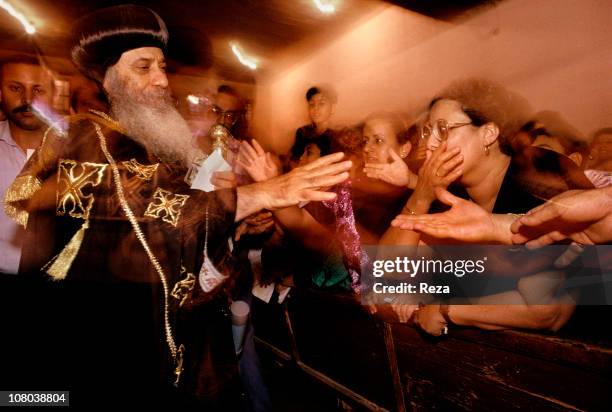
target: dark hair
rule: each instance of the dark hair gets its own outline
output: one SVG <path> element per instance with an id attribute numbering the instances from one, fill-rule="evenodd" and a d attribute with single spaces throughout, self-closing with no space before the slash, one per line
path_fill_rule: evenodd
<path id="1" fill-rule="evenodd" d="M 307 101 L 310 101 L 311 98 L 316 95 L 321 93 L 321 91 L 319 88 L 315 87 L 312 87 L 308 89 L 305 96 Z"/>
<path id="2" fill-rule="evenodd" d="M 363 124 L 356 124 L 358 125 L 349 126 L 333 132 L 332 145 L 331 153 L 338 151 L 348 152 L 351 153 L 356 151 L 361 148 L 363 141 L 362 134 Z"/>
<path id="3" fill-rule="evenodd" d="M 553 128 L 549 129 L 546 125 L 541 123 L 536 120 L 530 120 L 521 127 L 520 131 L 526 133 L 529 137 L 532 144 L 537 137 L 542 135 L 550 137 L 558 141 L 564 149 L 566 155 L 568 155 L 576 152 L 584 155 L 588 154 L 589 148 L 586 141 L 571 133 L 565 133 L 557 131 Z"/>
<path id="4" fill-rule="evenodd" d="M 411 143 L 412 147 L 416 149 L 418 145 L 420 137 L 420 131 L 418 126 L 415 122 L 406 130 L 405 135 L 405 141 L 409 141 Z"/>
<path id="5" fill-rule="evenodd" d="M 217 90 L 217 93 L 222 93 L 229 94 L 238 98 L 240 98 L 240 96 L 234 88 L 228 85 L 227 85 L 223 84 L 225 85 L 220 85 Z"/>
<path id="6" fill-rule="evenodd" d="M 239 93 L 231 86 L 224 84 L 219 86 L 217 90 L 217 94 L 222 93 L 235 97 L 239 101 L 239 106 L 237 110 L 239 113 L 238 117 L 235 123 L 231 127 L 230 131 L 234 138 L 241 140 L 246 139 L 249 127 L 246 115 L 247 101 L 245 101 Z"/>
<path id="7" fill-rule="evenodd" d="M 0 59 L 0 80 L 2 79 L 3 71 L 3 66 L 10 64 L 23 64 L 39 66 L 41 65 L 39 60 L 35 57 L 30 55 L 24 54 L 17 54 L 11 55 Z"/>
<path id="8" fill-rule="evenodd" d="M 322 94 L 327 98 L 329 102 L 333 104 L 337 103 L 337 96 L 336 92 L 332 86 L 328 84 L 320 84 L 322 85 L 313 86 L 308 89 L 305 96 L 308 103 L 315 95 Z"/>
<path id="9" fill-rule="evenodd" d="M 312 144 L 316 145 L 319 148 L 321 157 L 331 153 L 331 148 L 332 144 L 331 139 L 331 135 L 323 135 L 318 137 L 313 138 L 309 138 L 303 139 L 295 143 L 294 147 L 292 149 L 292 155 L 293 159 L 299 159 L 303 154 L 308 146 Z"/>
<path id="10" fill-rule="evenodd" d="M 430 102 L 430 108 L 440 100 L 451 100 L 459 102 L 462 110 L 471 120 L 474 126 L 481 126 L 490 122 L 494 123 L 499 129 L 498 141 L 502 152 L 511 156 L 513 152 L 510 141 L 528 117 L 529 106 L 526 100 L 521 96 L 508 90 L 499 84 L 483 79 L 466 79 L 453 82 L 435 98 Z"/>

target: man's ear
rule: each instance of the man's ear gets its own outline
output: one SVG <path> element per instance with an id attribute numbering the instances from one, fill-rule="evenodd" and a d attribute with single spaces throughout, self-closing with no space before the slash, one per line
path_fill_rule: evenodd
<path id="1" fill-rule="evenodd" d="M 499 128 L 496 124 L 492 122 L 488 122 L 480 127 L 481 133 L 483 140 L 483 144 L 486 148 L 490 146 L 499 138 Z"/>
<path id="2" fill-rule="evenodd" d="M 110 80 L 110 76 L 115 75 L 115 76 L 119 74 L 115 73 L 111 73 L 111 71 L 116 71 L 116 63 L 115 65 L 109 66 L 106 70 L 104 77 L 102 80 L 102 89 L 101 91 L 105 93 L 108 89 L 108 84 Z"/>
<path id="3" fill-rule="evenodd" d="M 581 153 L 577 152 L 574 152 L 570 154 L 567 156 L 579 166 L 581 166 L 582 165 L 583 157 Z"/>

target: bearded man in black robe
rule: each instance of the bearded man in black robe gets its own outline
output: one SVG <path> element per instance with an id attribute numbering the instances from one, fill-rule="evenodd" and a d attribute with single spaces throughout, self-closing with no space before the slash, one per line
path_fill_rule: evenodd
<path id="1" fill-rule="evenodd" d="M 62 375 L 77 399 L 80 393 L 94 394 L 107 387 L 107 401 L 119 393 L 137 403 L 137 394 L 147 393 L 148 399 L 156 399 L 154 388 L 174 386 L 211 408 L 227 409 L 238 401 L 236 363 L 227 308 L 228 300 L 223 291 L 232 282 L 231 273 L 237 273 L 227 242 L 235 223 L 259 210 L 286 207 L 304 201 L 326 200 L 335 196 L 322 190 L 346 179 L 350 162 L 340 162 L 342 154 L 334 155 L 266 182 L 209 192 L 191 189 L 185 180 L 188 168 L 204 155 L 195 146 L 187 124 L 173 106 L 168 85 L 164 52 L 168 39 L 167 27 L 158 15 L 148 8 L 129 5 L 99 10 L 77 22 L 72 57 L 79 70 L 102 85 L 110 104 L 108 112 L 94 111 L 71 118 L 65 131 L 60 125 L 49 130 L 40 149 L 35 152 L 6 194 L 6 212 L 28 228 L 20 269 L 22 273 L 61 281 L 69 291 L 60 305 L 66 318 L 61 320 L 66 368 Z"/>

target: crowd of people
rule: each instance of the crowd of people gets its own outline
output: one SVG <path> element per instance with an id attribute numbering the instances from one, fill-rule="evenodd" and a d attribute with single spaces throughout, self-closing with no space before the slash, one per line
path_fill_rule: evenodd
<path id="1" fill-rule="evenodd" d="M 23 55 L 6 57 L 0 64 L 1 103 L 0 142 L 2 157 L 0 189 L 5 195 L 4 213 L 0 214 L 0 273 L 66 281 L 148 284 L 153 297 L 141 314 L 149 310 L 151 353 L 158 354 L 161 379 L 211 407 L 223 408 L 242 399 L 228 395 L 238 379 L 246 390 L 251 410 L 268 410 L 270 404 L 257 364 L 251 325 L 237 361 L 227 310 L 233 300 L 281 302 L 290 287 L 311 287 L 340 291 L 363 299 L 362 271 L 367 260 L 365 245 L 408 246 L 420 255 L 434 255 L 438 244 L 526 245 L 529 249 L 551 244 L 566 244 L 571 258 L 559 266 L 559 256 L 527 263 L 519 270 L 507 269 L 514 285 L 466 306 L 426 298 L 390 304 L 398 319 L 439 337 L 452 325 L 489 329 L 520 328 L 558 331 L 575 310 L 576 297 L 560 289 L 566 278 L 580 268 L 574 262 L 585 246 L 612 242 L 612 133 L 603 127 L 589 140 L 553 111 L 533 113 L 526 99 L 487 79 L 462 79 L 440 89 L 423 113 L 410 121 L 396 113 L 373 112 L 359 124 L 339 126 L 333 121 L 338 99 L 331 85 L 312 86 L 304 94 L 311 123 L 297 129 L 290 152 L 272 153 L 249 132 L 249 103 L 231 86 L 221 85 L 206 110 L 209 132 L 198 134 L 173 104 L 164 59 L 169 35 L 161 17 L 143 6 L 116 6 L 85 16 L 74 27 L 78 37 L 70 53 L 77 68 L 90 79 L 73 96 L 68 128 L 46 127 L 39 114 L 51 105 L 52 74 L 36 58 Z M 229 167 L 212 173 L 213 192 L 194 189 L 185 177 L 206 171 L 206 159 L 218 150 Z M 103 305 L 127 331 L 135 318 L 123 316 L 133 309 L 133 297 L 120 294 Z M 107 359 L 75 369 L 81 373 L 128 364 L 140 349 L 128 344 L 111 363 Z M 110 338 L 118 323 L 86 326 L 87 343 L 100 339 L 96 347 L 118 344 Z M 131 387 L 130 371 L 117 377 L 117 385 Z M 380 307 L 373 303 L 363 307 L 376 315 Z M 550 277 L 552 267 L 560 274 Z"/>

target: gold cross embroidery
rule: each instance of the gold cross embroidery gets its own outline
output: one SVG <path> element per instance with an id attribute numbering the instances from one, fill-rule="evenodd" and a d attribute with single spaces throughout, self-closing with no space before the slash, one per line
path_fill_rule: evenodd
<path id="1" fill-rule="evenodd" d="M 57 202 L 56 214 L 61 217 L 67 213 L 74 218 L 81 218 L 87 220 L 91 209 L 95 201 L 93 194 L 83 195 L 83 189 L 88 185 L 94 187 L 100 184 L 105 170 L 108 165 L 86 162 L 80 163 L 73 160 L 65 159 L 60 159 L 58 163 L 58 179 Z"/>
<path id="2" fill-rule="evenodd" d="M 149 204 L 144 214 L 146 216 L 156 218 L 160 218 L 164 221 L 176 227 L 180 216 L 182 206 L 184 205 L 189 197 L 189 195 L 184 195 L 174 194 L 169 191 L 159 188 L 157 188 L 153 196 L 154 200 Z"/>
<path id="3" fill-rule="evenodd" d="M 189 292 L 191 292 L 194 286 L 195 282 L 195 276 L 191 273 L 187 273 L 186 277 L 182 280 L 176 283 L 170 295 L 180 301 L 179 306 L 182 306 L 186 300 L 188 296 Z"/>
<path id="4" fill-rule="evenodd" d="M 128 161 L 123 161 L 122 164 L 126 169 L 129 172 L 135 175 L 139 179 L 147 181 L 151 179 L 157 170 L 159 163 L 154 164 L 150 165 L 141 165 L 137 160 L 133 158 Z"/>

